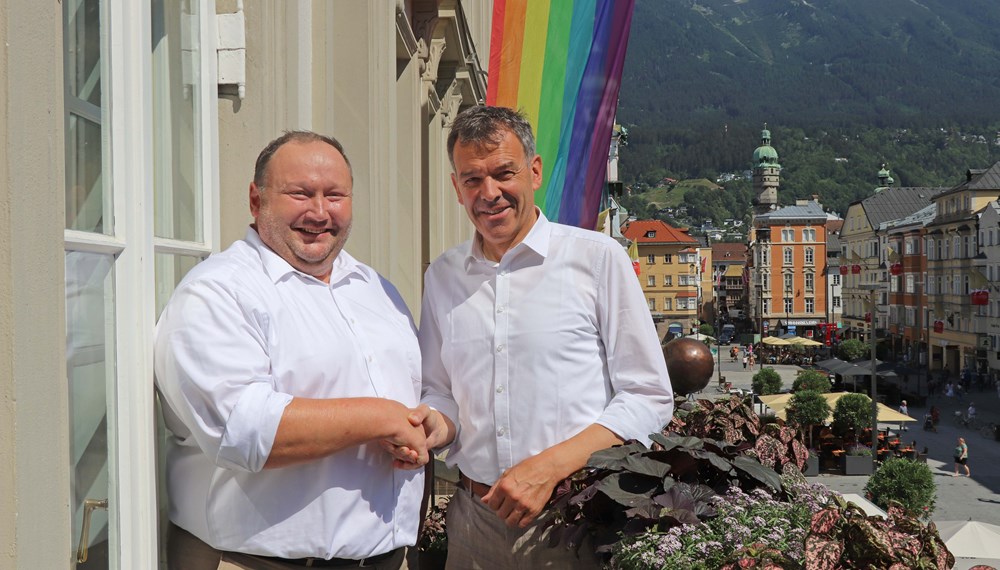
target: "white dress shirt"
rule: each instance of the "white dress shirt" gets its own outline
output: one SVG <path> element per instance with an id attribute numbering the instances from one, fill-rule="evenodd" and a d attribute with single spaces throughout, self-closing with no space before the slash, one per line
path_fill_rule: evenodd
<path id="1" fill-rule="evenodd" d="M 673 396 L 658 338 L 634 270 L 622 246 L 603 234 L 549 222 L 539 211 L 539 218 L 523 241 L 505 254 L 499 263 L 485 260 L 476 239 L 444 253 L 427 270 L 419 336 L 423 360 L 423 401 L 449 417 L 459 430 L 445 461 L 475 480 L 492 485 L 506 469 L 599 423 L 621 437 L 649 442 L 648 435 L 659 431 L 673 416 Z"/>
<path id="2" fill-rule="evenodd" d="M 162 398 L 166 423 L 173 435 L 167 462 L 171 520 L 217 549 L 288 558 L 316 557 L 365 558 L 415 543 L 423 485 L 423 472 L 392 469 L 391 457 L 375 443 L 349 448 L 316 461 L 263 471 L 284 409 L 293 397 L 318 398 L 380 397 L 396 400 L 411 408 L 417 404 L 420 390 L 420 354 L 411 317 L 398 292 L 374 271 L 343 252 L 336 258 L 329 285 L 296 270 L 262 243 L 252 228 L 245 239 L 194 267 L 179 285 L 156 326 L 155 379 Z"/>

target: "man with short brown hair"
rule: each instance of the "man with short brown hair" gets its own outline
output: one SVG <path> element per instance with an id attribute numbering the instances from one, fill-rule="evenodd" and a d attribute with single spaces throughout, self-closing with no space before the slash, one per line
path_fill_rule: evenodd
<path id="1" fill-rule="evenodd" d="M 254 221 L 243 239 L 194 267 L 178 286 L 156 326 L 155 376 L 171 438 L 167 461 L 170 514 L 168 561 L 171 570 L 278 569 L 305 567 L 365 567 L 399 569 L 407 546 L 415 544 L 423 485 L 423 471 L 399 471 L 377 443 L 385 440 L 413 451 L 403 459 L 421 466 L 429 460 L 425 432 L 408 421 L 409 410 L 418 404 L 421 374 L 419 350 L 410 314 L 396 289 L 386 280 L 343 250 L 352 226 L 353 177 L 344 150 L 336 140 L 309 132 L 288 132 L 262 151 L 248 195 Z"/>

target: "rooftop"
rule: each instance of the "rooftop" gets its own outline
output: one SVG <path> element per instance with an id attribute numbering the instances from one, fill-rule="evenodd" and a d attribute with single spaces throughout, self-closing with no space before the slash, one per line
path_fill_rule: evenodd
<path id="1" fill-rule="evenodd" d="M 643 244 L 692 244 L 697 245 L 698 241 L 684 231 L 673 227 L 659 220 L 637 220 L 628 224 L 622 231 L 623 235 L 630 240 Z"/>

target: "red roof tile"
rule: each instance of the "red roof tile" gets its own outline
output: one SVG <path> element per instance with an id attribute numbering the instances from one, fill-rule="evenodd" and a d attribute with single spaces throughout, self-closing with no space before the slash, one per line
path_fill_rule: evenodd
<path id="1" fill-rule="evenodd" d="M 684 231 L 673 227 L 659 220 L 637 220 L 627 225 L 623 230 L 623 235 L 633 241 L 637 241 L 641 244 L 646 243 L 667 243 L 690 244 L 698 244 L 697 240 L 689 235 Z M 655 232 L 655 237 L 646 237 L 649 231 Z"/>

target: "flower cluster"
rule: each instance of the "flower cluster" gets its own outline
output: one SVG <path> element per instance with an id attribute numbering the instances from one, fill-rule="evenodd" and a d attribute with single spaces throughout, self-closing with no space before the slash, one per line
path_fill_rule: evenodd
<path id="1" fill-rule="evenodd" d="M 676 526 L 662 532 L 652 531 L 622 541 L 616 546 L 612 560 L 612 568 L 639 570 L 685 568 L 695 570 L 719 569 L 740 556 L 745 549 L 752 547 L 756 551 L 776 551 L 789 560 L 801 562 L 804 557 L 803 550 L 812 515 L 826 504 L 830 491 L 821 485 L 812 485 L 802 482 L 790 485 L 788 492 L 792 501 L 779 501 L 763 488 L 746 493 L 735 486 L 723 496 L 716 497 L 713 501 L 719 516 L 704 523 Z"/>
<path id="2" fill-rule="evenodd" d="M 447 551 L 446 516 L 447 508 L 451 497 L 447 496 L 439 498 L 437 502 L 430 508 L 424 520 L 418 542 L 418 549 L 425 552 L 438 551 Z"/>

